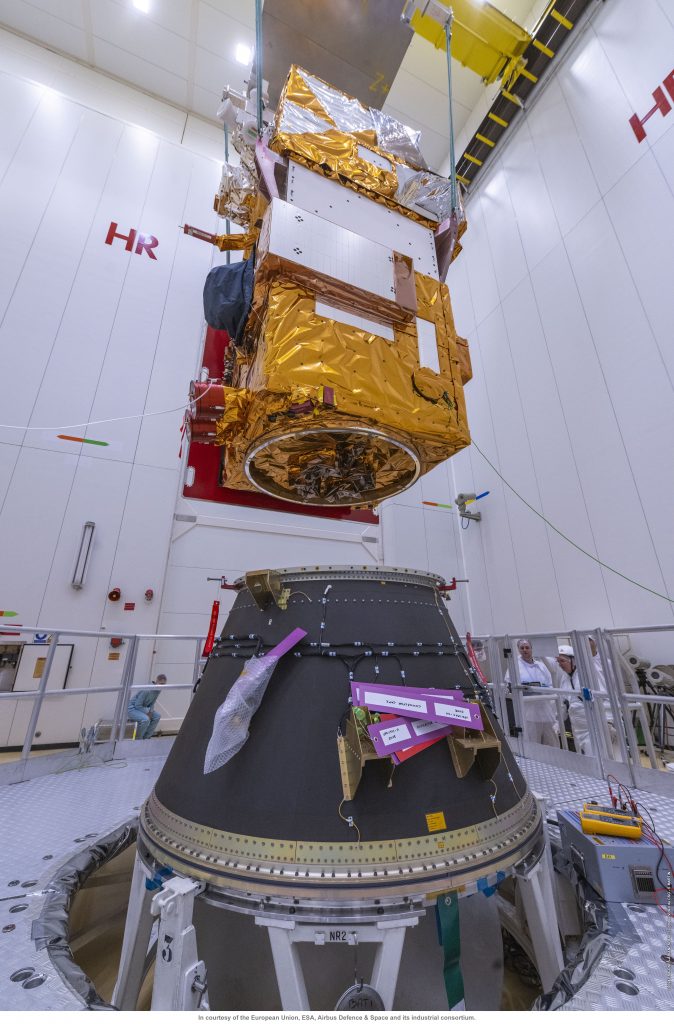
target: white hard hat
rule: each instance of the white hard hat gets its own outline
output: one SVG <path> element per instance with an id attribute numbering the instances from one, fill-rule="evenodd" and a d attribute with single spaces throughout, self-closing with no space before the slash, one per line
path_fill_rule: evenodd
<path id="1" fill-rule="evenodd" d="M 575 657 L 574 650 L 570 645 L 563 644 L 558 646 L 558 654 L 570 657 Z"/>

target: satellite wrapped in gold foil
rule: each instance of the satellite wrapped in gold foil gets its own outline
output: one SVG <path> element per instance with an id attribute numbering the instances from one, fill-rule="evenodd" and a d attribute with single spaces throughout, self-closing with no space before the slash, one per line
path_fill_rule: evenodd
<path id="1" fill-rule="evenodd" d="M 268 203 L 257 227 L 252 304 L 226 385 L 204 397 L 197 416 L 208 421 L 208 440 L 224 446 L 223 485 L 259 490 L 278 498 L 318 506 L 372 505 L 411 486 L 417 478 L 470 443 L 462 385 L 471 377 L 467 344 L 456 336 L 448 289 L 440 279 L 438 238 L 448 225 L 450 182 L 426 170 L 415 133 L 380 111 L 372 111 L 300 69 L 292 67 L 278 110 L 269 145 L 283 160 L 260 143 L 257 155 L 262 194 Z"/>

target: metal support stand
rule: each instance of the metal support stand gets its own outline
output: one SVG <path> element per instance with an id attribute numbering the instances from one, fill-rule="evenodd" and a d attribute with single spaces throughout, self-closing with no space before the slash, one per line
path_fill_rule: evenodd
<path id="1" fill-rule="evenodd" d="M 147 875 L 140 858 L 136 855 L 123 941 L 119 972 L 112 999 L 113 1005 L 120 1010 L 135 1010 L 146 971 L 146 962 L 154 918 L 159 917 L 157 948 L 151 1010 L 183 1010 L 208 1009 L 205 965 L 198 957 L 195 931 L 192 921 L 195 896 L 205 888 L 204 884 L 188 879 L 177 877 L 166 880 L 161 889 L 152 891 L 147 888 Z"/>
<path id="2" fill-rule="evenodd" d="M 208 1007 L 206 995 L 206 971 L 204 962 L 198 958 L 195 930 L 192 921 L 195 896 L 205 888 L 205 884 L 185 878 L 175 877 L 165 882 L 162 888 L 152 899 L 152 914 L 160 917 L 151 1010 L 194 1010 Z"/>
<path id="3" fill-rule="evenodd" d="M 559 932 L 552 874 L 552 862 L 547 847 L 537 864 L 525 875 L 518 875 L 518 886 L 527 923 L 536 965 L 545 992 L 550 989 L 564 967 L 562 947 Z"/>
<path id="4" fill-rule="evenodd" d="M 153 893 L 146 888 L 146 875 L 140 859 L 136 854 L 134 866 L 121 954 L 119 971 L 112 998 L 112 1003 L 117 1009 L 135 1011 L 144 976 L 145 964 L 153 923 L 151 907 Z"/>
<path id="5" fill-rule="evenodd" d="M 310 1010 L 307 992 L 297 946 L 301 942 L 310 942 L 316 945 L 339 942 L 354 946 L 364 943 L 378 943 L 370 986 L 381 996 L 385 1011 L 392 1009 L 402 953 L 407 928 L 418 925 L 419 917 L 413 917 L 402 920 L 381 921 L 371 925 L 330 926 L 326 925 L 299 924 L 292 920 L 275 918 L 255 917 L 255 923 L 268 930 L 281 1002 L 282 1010 Z"/>

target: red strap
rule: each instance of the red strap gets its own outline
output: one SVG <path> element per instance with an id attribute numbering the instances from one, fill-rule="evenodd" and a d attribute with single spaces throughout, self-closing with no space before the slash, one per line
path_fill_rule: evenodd
<path id="1" fill-rule="evenodd" d="M 220 602 L 219 600 L 214 600 L 213 603 L 210 622 L 207 636 L 202 654 L 203 657 L 207 657 L 212 652 L 214 644 L 215 636 L 219 614 Z"/>
<path id="2" fill-rule="evenodd" d="M 488 682 L 484 674 L 481 669 L 472 644 L 471 633 L 466 633 L 466 647 L 469 658 L 473 667 L 477 673 L 482 684 L 486 686 Z"/>

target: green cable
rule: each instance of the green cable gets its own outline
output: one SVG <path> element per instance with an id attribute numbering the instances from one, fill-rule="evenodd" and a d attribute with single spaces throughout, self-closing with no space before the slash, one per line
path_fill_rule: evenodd
<path id="1" fill-rule="evenodd" d="M 495 466 L 481 450 L 475 441 L 471 439 L 471 444 L 513 494 L 556 533 L 580 552 L 605 569 L 645 591 L 664 600 L 670 604 L 674 604 L 674 600 L 632 579 L 599 559 L 583 548 L 565 534 L 535 508 L 506 480 Z"/>

